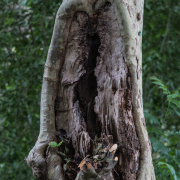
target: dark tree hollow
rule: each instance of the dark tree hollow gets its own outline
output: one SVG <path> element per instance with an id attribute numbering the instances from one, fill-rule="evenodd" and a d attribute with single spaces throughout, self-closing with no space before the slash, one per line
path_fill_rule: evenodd
<path id="1" fill-rule="evenodd" d="M 97 33 L 89 33 L 87 36 L 87 42 L 90 46 L 90 48 L 89 55 L 87 59 L 84 63 L 84 68 L 86 72 L 80 79 L 74 89 L 75 95 L 74 102 L 79 101 L 79 104 L 82 115 L 86 123 L 87 127 L 87 131 L 92 139 L 94 139 L 95 135 L 100 136 L 101 131 L 100 130 L 100 125 L 99 127 L 97 121 L 97 116 L 94 110 L 95 98 L 98 94 L 97 89 L 97 82 L 96 77 L 94 74 L 95 67 L 96 67 L 97 58 L 98 54 L 99 56 L 98 49 L 100 45 L 100 39 Z"/>

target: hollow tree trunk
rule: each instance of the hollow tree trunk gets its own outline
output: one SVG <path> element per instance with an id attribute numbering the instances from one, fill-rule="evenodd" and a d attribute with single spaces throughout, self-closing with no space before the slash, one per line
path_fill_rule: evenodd
<path id="1" fill-rule="evenodd" d="M 141 43 L 142 39 L 141 35 L 143 18 L 143 0 L 64 0 L 57 13 L 53 34 L 44 71 L 41 99 L 41 114 L 40 133 L 37 141 L 34 147 L 30 152 L 27 159 L 28 165 L 32 168 L 34 176 L 38 179 L 61 180 L 69 179 L 84 180 L 96 179 L 119 180 L 155 180 L 154 170 L 152 164 L 150 143 L 148 137 L 143 113 L 142 94 L 142 60 Z M 49 143 L 54 141 L 58 143 L 63 140 L 61 147 L 50 147 Z"/>

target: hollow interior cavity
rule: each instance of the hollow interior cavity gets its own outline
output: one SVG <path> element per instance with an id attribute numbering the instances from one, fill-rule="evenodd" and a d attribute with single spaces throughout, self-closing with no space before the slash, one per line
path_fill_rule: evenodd
<path id="1" fill-rule="evenodd" d="M 85 121 L 87 126 L 87 131 L 92 139 L 94 139 L 96 134 L 100 136 L 100 126 L 98 126 L 97 121 L 97 116 L 95 112 L 94 111 L 95 98 L 97 95 L 97 82 L 95 74 L 94 76 L 94 71 L 96 66 L 97 56 L 99 55 L 98 50 L 98 49 L 100 45 L 100 39 L 97 33 L 93 34 L 93 33 L 87 35 L 87 42 L 90 46 L 90 48 L 89 55 L 87 59 L 84 63 L 84 68 L 86 72 L 80 79 L 74 89 L 75 95 L 74 101 L 79 101 L 80 110 Z"/>

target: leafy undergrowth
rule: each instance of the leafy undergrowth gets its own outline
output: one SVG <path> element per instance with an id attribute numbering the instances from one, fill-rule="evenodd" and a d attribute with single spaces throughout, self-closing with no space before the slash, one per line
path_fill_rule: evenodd
<path id="1" fill-rule="evenodd" d="M 179 93 L 180 89 L 174 92 L 170 92 L 167 87 L 162 82 L 162 81 L 155 77 L 151 77 L 152 83 L 157 85 L 163 91 L 163 95 L 166 99 L 164 103 L 164 109 L 158 109 L 158 114 L 157 112 L 155 117 L 147 110 L 146 109 L 144 113 L 146 118 L 147 128 L 151 142 L 152 146 L 153 154 L 153 161 L 157 180 L 179 180 L 180 178 L 180 132 L 178 124 L 176 124 L 176 120 L 178 120 L 180 115 L 180 95 Z"/>

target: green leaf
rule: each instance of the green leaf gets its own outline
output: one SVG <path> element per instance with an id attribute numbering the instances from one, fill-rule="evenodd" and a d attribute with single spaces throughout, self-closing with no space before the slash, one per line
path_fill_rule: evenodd
<path id="1" fill-rule="evenodd" d="M 156 165 L 163 166 L 161 165 L 166 165 L 168 169 L 169 169 L 171 173 L 174 178 L 174 180 L 177 180 L 176 171 L 175 173 L 174 167 L 164 162 L 158 162 L 158 164 Z"/>
<path id="2" fill-rule="evenodd" d="M 174 180 L 177 180 L 176 171 L 175 173 L 174 167 L 168 164 L 167 165 L 167 166 L 169 169 L 171 173 L 174 177 Z"/>
<path id="3" fill-rule="evenodd" d="M 167 100 L 172 99 L 180 96 L 177 94 L 172 94 L 167 96 Z"/>
<path id="4" fill-rule="evenodd" d="M 172 102 L 171 103 L 175 104 L 177 107 L 180 107 L 180 101 L 178 101 L 174 99 L 170 101 Z"/>
<path id="5" fill-rule="evenodd" d="M 153 80 L 161 82 L 162 81 L 157 78 L 158 77 L 153 76 L 149 78 L 152 80 Z"/>
<path id="6" fill-rule="evenodd" d="M 178 165 L 179 168 L 180 166 L 180 159 L 177 159 L 177 157 L 175 157 L 174 160 Z"/>
<path id="7" fill-rule="evenodd" d="M 26 5 L 26 4 L 28 0 L 22 0 L 21 3 L 21 5 Z"/>
<path id="8" fill-rule="evenodd" d="M 58 144 L 55 142 L 50 142 L 49 145 L 51 147 L 58 147 L 64 142 L 62 141 Z"/>
<path id="9" fill-rule="evenodd" d="M 158 141 L 157 144 L 157 149 L 161 151 L 161 153 L 168 155 L 168 148 L 164 145 L 165 144 L 160 141 Z"/>
<path id="10" fill-rule="evenodd" d="M 158 85 L 162 87 L 165 87 L 163 86 L 165 85 L 160 82 L 158 82 L 156 81 L 151 83 Z"/>
<path id="11" fill-rule="evenodd" d="M 59 147 L 59 145 L 60 147 L 63 142 L 63 139 L 57 146 Z"/>
<path id="12" fill-rule="evenodd" d="M 174 110 L 177 115 L 180 116 L 180 111 L 179 111 L 175 108 Z"/>
<path id="13" fill-rule="evenodd" d="M 55 142 L 50 142 L 49 145 L 51 147 L 57 147 L 59 145 Z"/>

